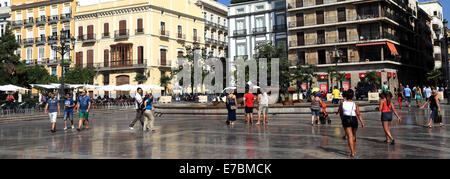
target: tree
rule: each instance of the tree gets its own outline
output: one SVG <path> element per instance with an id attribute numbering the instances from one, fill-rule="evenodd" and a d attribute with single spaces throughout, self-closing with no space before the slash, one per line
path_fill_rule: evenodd
<path id="1" fill-rule="evenodd" d="M 335 78 L 336 76 L 336 81 L 339 81 L 339 87 L 342 88 L 343 88 L 343 84 L 342 84 L 345 79 L 346 81 L 346 74 L 344 73 L 336 73 Z"/>
<path id="2" fill-rule="evenodd" d="M 76 67 L 68 70 L 65 74 L 64 79 L 65 83 L 74 84 L 87 84 L 91 82 L 92 82 L 93 78 L 97 75 L 94 68 L 92 67 L 84 68 Z"/>
<path id="3" fill-rule="evenodd" d="M 366 73 L 366 75 L 363 80 L 370 83 L 371 89 L 371 91 L 375 91 L 375 90 L 380 88 L 381 84 L 381 78 L 377 73 L 376 71 L 370 71 Z"/>
<path id="4" fill-rule="evenodd" d="M 165 75 L 162 75 L 160 79 L 160 83 L 161 87 L 164 87 L 164 95 L 167 91 L 167 88 L 170 84 L 172 79 L 172 75 L 168 75 L 170 76 L 163 74 Z"/>
<path id="5" fill-rule="evenodd" d="M 25 73 L 26 79 L 23 81 L 27 84 L 23 85 L 29 87 L 29 84 L 40 84 L 57 83 L 58 81 L 57 77 L 53 75 L 50 75 L 48 71 L 42 66 L 36 65 L 32 66 L 30 66 L 26 68 L 26 75 Z"/>
<path id="6" fill-rule="evenodd" d="M 25 71 L 25 65 L 20 62 L 20 58 L 13 52 L 20 47 L 11 31 L 9 24 L 7 24 L 4 33 L 0 39 L 0 72 L 1 70 L 0 84 L 16 84 L 20 81 L 18 75 L 22 75 Z"/>
<path id="7" fill-rule="evenodd" d="M 185 58 L 190 63 L 191 73 L 191 86 L 192 94 L 194 91 L 194 59 L 195 51 L 197 50 L 201 50 L 201 59 L 198 59 L 200 64 L 204 64 L 204 59 L 205 59 L 212 55 L 211 54 L 209 55 L 207 54 L 205 49 L 200 47 L 198 44 L 193 45 L 195 46 L 185 46 L 186 53 L 182 56 L 179 56 L 179 58 Z M 179 68 L 177 69 L 173 69 L 170 71 L 170 75 L 168 77 L 171 79 L 173 79 L 175 75 L 176 75 L 183 70 L 183 66 L 179 66 Z M 209 72 L 206 69 L 208 68 L 203 65 L 202 66 L 202 81 Z M 178 84 L 183 85 L 182 80 L 180 80 Z"/>
<path id="8" fill-rule="evenodd" d="M 430 71 L 432 72 L 427 73 L 427 79 L 433 81 L 435 86 L 438 86 L 438 81 L 443 79 L 442 72 L 442 70 L 440 69 L 436 69 L 434 70 Z"/>
<path id="9" fill-rule="evenodd" d="M 338 72 L 337 71 L 335 67 L 329 67 L 328 66 L 327 71 L 330 81 L 330 87 L 332 87 L 334 85 L 333 80 L 337 75 Z"/>
<path id="10" fill-rule="evenodd" d="M 137 73 L 137 75 L 136 75 L 134 80 L 137 82 L 139 83 L 137 84 L 142 84 L 146 82 L 148 78 L 143 74 L 141 73 Z"/>

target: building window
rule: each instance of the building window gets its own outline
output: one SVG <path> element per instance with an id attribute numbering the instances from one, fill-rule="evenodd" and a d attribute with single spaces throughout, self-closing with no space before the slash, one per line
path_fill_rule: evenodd
<path id="1" fill-rule="evenodd" d="M 346 27 L 342 27 L 344 28 L 338 28 L 339 43 L 340 42 L 347 42 L 347 40 Z"/>
<path id="2" fill-rule="evenodd" d="M 316 0 L 316 5 L 319 5 L 323 4 L 323 0 Z"/>
<path id="3" fill-rule="evenodd" d="M 320 11 L 316 11 L 316 24 L 324 24 L 324 11 L 322 10 Z"/>
<path id="4" fill-rule="evenodd" d="M 51 75 L 55 75 L 56 77 L 57 73 L 57 67 L 51 67 Z"/>
<path id="5" fill-rule="evenodd" d="M 182 37 L 182 27 L 183 26 L 179 25 L 177 27 L 177 36 L 180 40 Z"/>
<path id="6" fill-rule="evenodd" d="M 160 65 L 163 66 L 167 66 L 167 57 L 166 59 L 167 55 L 167 50 L 165 49 L 160 49 Z"/>
<path id="7" fill-rule="evenodd" d="M 245 11 L 245 9 L 243 8 L 239 8 L 241 9 L 236 9 L 236 13 L 239 14 L 246 12 Z"/>
<path id="8" fill-rule="evenodd" d="M 318 30 L 317 33 L 317 44 L 325 44 L 325 31 L 323 30 Z"/>
<path id="9" fill-rule="evenodd" d="M 104 23 L 104 28 L 103 37 L 109 37 L 110 36 L 109 33 L 109 23 Z"/>
<path id="10" fill-rule="evenodd" d="M 346 12 L 345 8 L 339 8 L 337 9 L 338 13 L 338 22 L 342 22 L 346 21 Z"/>
<path id="11" fill-rule="evenodd" d="M 161 34 L 159 35 L 165 35 L 166 34 L 165 27 L 165 22 L 161 22 L 160 27 L 160 32 Z"/>
<path id="12" fill-rule="evenodd" d="M 304 18 L 303 13 L 297 13 L 296 16 L 296 26 L 299 27 L 304 26 Z"/>
<path id="13" fill-rule="evenodd" d="M 143 25 L 143 20 L 144 19 L 141 18 L 137 19 L 137 28 L 136 32 L 139 33 L 143 33 L 144 32 Z"/>
<path id="14" fill-rule="evenodd" d="M 260 11 L 264 10 L 264 5 L 260 5 L 256 6 L 256 11 Z"/>
<path id="15" fill-rule="evenodd" d="M 297 51 L 297 56 L 298 60 L 297 65 L 306 65 L 305 51 Z"/>
<path id="16" fill-rule="evenodd" d="M 360 39 L 360 40 L 364 41 L 365 40 L 369 40 L 380 39 L 380 31 L 379 26 L 377 23 L 374 23 L 370 24 L 361 24 L 359 29 Z"/>
<path id="17" fill-rule="evenodd" d="M 297 46 L 304 46 L 305 45 L 304 36 L 304 32 L 297 32 Z"/>
<path id="18" fill-rule="evenodd" d="M 144 62 L 144 56 L 143 58 L 144 54 L 144 47 L 142 46 L 138 46 L 137 50 L 138 64 L 143 64 Z"/>
<path id="19" fill-rule="evenodd" d="M 318 55 L 318 63 L 321 64 L 326 64 L 326 51 L 324 50 L 319 50 L 317 51 Z"/>
<path id="20" fill-rule="evenodd" d="M 197 29 L 193 29 L 193 39 L 194 41 L 198 41 L 197 34 Z"/>

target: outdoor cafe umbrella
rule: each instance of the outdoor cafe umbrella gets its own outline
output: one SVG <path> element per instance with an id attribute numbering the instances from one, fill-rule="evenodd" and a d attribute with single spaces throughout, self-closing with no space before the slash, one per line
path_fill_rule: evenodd
<path id="1" fill-rule="evenodd" d="M 28 89 L 13 85 L 9 84 L 9 85 L 0 86 L 0 91 L 13 91 L 24 90 L 28 91 Z"/>

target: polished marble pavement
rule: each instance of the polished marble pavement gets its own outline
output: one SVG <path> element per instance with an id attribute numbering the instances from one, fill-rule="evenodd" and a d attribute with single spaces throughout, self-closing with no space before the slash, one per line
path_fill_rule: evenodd
<path id="1" fill-rule="evenodd" d="M 134 117 L 135 113 L 131 111 L 126 112 L 120 111 L 97 115 L 94 110 L 90 115 L 90 129 L 79 132 L 75 130 L 64 131 L 62 118 L 57 121 L 57 132 L 53 134 L 49 132 L 50 124 L 48 119 L 0 123 L 0 158 L 25 158 L 29 159 L 42 158 L 138 158 L 149 159 L 153 158 L 190 159 L 216 158 L 221 159 L 304 159 L 343 159 L 348 158 L 349 151 L 346 141 L 342 139 L 344 133 L 337 115 L 332 114 L 332 125 L 310 126 L 310 115 L 278 116 L 271 116 L 269 124 L 265 126 L 245 125 L 241 116 L 234 127 L 230 127 L 225 124 L 225 116 L 164 116 L 156 120 L 156 132 L 142 132 L 138 122 L 133 130 L 128 129 L 128 124 Z M 405 108 L 400 112 L 403 119 L 399 122 L 395 119 L 391 126 L 392 133 L 396 140 L 396 145 L 384 144 L 384 134 L 379 120 L 380 114 L 375 112 L 367 113 L 363 115 L 366 125 L 365 129 L 359 128 L 357 136 L 357 158 L 389 159 L 416 158 L 450 158 L 450 141 L 449 126 L 442 127 L 436 126 L 430 129 L 422 127 L 429 111 L 412 108 Z M 446 122 L 450 122 L 450 106 L 442 106 L 442 113 Z"/>

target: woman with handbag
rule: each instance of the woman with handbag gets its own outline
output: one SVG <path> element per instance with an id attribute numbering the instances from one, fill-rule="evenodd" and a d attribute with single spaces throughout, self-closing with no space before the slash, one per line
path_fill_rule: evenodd
<path id="1" fill-rule="evenodd" d="M 228 111 L 228 115 L 227 124 L 233 126 L 235 121 L 236 121 L 236 115 L 237 105 L 237 101 L 236 96 L 232 93 L 234 92 L 230 92 L 226 99 L 226 104 Z"/>
<path id="2" fill-rule="evenodd" d="M 341 103 L 340 102 L 339 110 L 341 114 L 342 118 L 342 125 L 345 131 L 348 142 L 349 148 L 350 146 L 351 153 L 350 157 L 354 157 L 356 152 L 356 134 L 358 126 L 358 118 L 361 123 L 363 129 L 364 127 L 365 129 L 365 125 L 362 117 L 359 110 L 359 106 L 354 102 L 352 100 L 354 96 L 354 94 L 353 90 L 349 89 L 348 91 L 344 92 L 344 96 L 345 100 Z"/>
<path id="3" fill-rule="evenodd" d="M 427 100 L 420 108 L 421 109 L 423 109 L 428 103 L 430 104 L 431 114 L 429 118 L 429 122 L 428 123 L 425 127 L 429 128 L 433 127 L 431 126 L 431 122 L 437 117 L 438 117 L 440 111 L 440 107 L 439 103 L 438 94 L 436 90 L 434 90 L 433 89 L 432 94 Z M 440 127 L 444 126 L 444 125 L 441 120 L 440 123 Z"/>
<path id="4" fill-rule="evenodd" d="M 385 92 L 381 93 L 381 98 L 380 102 L 379 109 L 381 113 L 381 120 L 382 124 L 385 134 L 386 140 L 383 142 L 388 143 L 390 139 L 391 140 L 391 144 L 394 145 L 395 141 L 391 134 L 390 129 L 389 129 L 393 116 L 391 115 L 395 114 L 395 115 L 399 121 L 401 119 L 396 111 L 394 106 L 392 102 L 392 94 L 387 91 L 383 91 Z"/>

